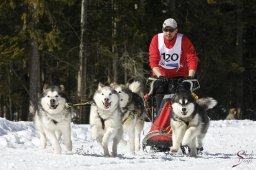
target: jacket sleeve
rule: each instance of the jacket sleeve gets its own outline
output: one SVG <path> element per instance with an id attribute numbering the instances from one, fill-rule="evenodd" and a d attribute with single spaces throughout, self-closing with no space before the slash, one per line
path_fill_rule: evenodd
<path id="1" fill-rule="evenodd" d="M 197 69 L 198 61 L 198 57 L 196 53 L 195 49 L 191 41 L 185 36 L 183 36 L 182 43 L 182 50 L 183 54 L 185 57 L 188 65 L 188 69 L 190 70 L 192 69 L 196 71 Z"/>
<path id="2" fill-rule="evenodd" d="M 158 67 L 159 61 L 160 61 L 160 57 L 158 47 L 158 35 L 155 35 L 152 39 L 150 44 L 149 51 L 149 60 L 151 69 L 155 68 L 153 67 Z"/>

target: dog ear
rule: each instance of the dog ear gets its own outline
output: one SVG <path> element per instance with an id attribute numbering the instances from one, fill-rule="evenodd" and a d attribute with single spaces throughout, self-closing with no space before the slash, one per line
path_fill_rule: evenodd
<path id="1" fill-rule="evenodd" d="M 114 82 L 110 84 L 110 87 L 115 88 L 116 85 L 117 87 L 117 83 L 115 82 Z"/>
<path id="2" fill-rule="evenodd" d="M 98 85 L 98 90 L 100 90 L 104 85 L 100 82 Z"/>
<path id="3" fill-rule="evenodd" d="M 60 85 L 59 87 L 60 87 L 61 92 L 64 92 L 65 88 L 64 85 Z"/>
<path id="4" fill-rule="evenodd" d="M 125 87 L 129 88 L 130 83 L 128 81 L 125 85 Z"/>
<path id="5" fill-rule="evenodd" d="M 175 93 L 171 98 L 170 100 L 172 104 L 173 103 L 174 103 L 176 95 Z"/>
<path id="6" fill-rule="evenodd" d="M 47 89 L 49 85 L 48 84 L 44 84 L 43 88 L 43 92 L 46 92 L 46 88 Z"/>

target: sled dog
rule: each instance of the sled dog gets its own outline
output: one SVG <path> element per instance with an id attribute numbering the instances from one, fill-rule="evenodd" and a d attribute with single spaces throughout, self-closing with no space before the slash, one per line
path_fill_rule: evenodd
<path id="1" fill-rule="evenodd" d="M 122 116 L 122 122 L 123 130 L 127 135 L 129 140 L 125 141 L 123 137 L 122 143 L 126 144 L 128 143 L 130 154 L 134 154 L 140 150 L 140 143 L 141 133 L 143 129 L 144 125 L 144 111 L 143 90 L 142 85 L 139 81 L 135 81 L 130 84 L 125 85 L 119 84 L 112 84 L 111 86 L 116 90 L 119 95 L 119 100 Z"/>
<path id="2" fill-rule="evenodd" d="M 115 90 L 111 87 L 109 86 L 105 86 L 100 83 L 98 86 L 98 88 L 94 94 L 93 99 L 95 103 L 91 105 L 90 116 L 90 124 L 91 128 L 92 138 L 100 143 L 103 148 L 104 156 L 110 156 L 108 148 L 109 143 L 112 142 L 112 154 L 113 156 L 117 156 L 117 152 L 118 144 L 120 141 L 122 137 L 122 133 L 121 112 L 119 104 L 119 96 Z"/>
<path id="3" fill-rule="evenodd" d="M 61 147 L 59 142 L 62 135 L 63 137 L 65 146 L 68 151 L 72 151 L 71 130 L 71 112 L 67 105 L 67 100 L 64 93 L 64 86 L 51 86 L 49 87 L 45 86 L 43 90 L 42 96 L 39 102 L 38 109 L 36 112 L 34 119 L 34 123 L 40 134 L 40 141 L 42 149 L 46 148 L 47 140 L 48 139 L 53 147 L 54 153 L 59 154 L 61 153 Z"/>
<path id="4" fill-rule="evenodd" d="M 209 126 L 209 118 L 206 112 L 206 110 L 213 108 L 217 103 L 217 101 L 210 97 L 206 98 L 201 98 L 197 100 L 193 97 L 190 91 L 186 90 L 180 90 L 175 93 L 172 99 L 171 127 L 173 132 L 172 136 L 173 144 L 171 148 L 171 152 L 173 153 L 177 152 L 179 148 L 181 149 L 183 154 L 187 154 L 195 157 L 197 154 L 197 152 L 203 151 L 203 140 L 205 136 Z"/>

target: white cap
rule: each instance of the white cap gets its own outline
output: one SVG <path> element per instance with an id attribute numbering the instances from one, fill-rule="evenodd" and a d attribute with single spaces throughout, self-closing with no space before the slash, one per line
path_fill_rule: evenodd
<path id="1" fill-rule="evenodd" d="M 170 19 L 166 19 L 163 24 L 163 28 L 168 27 L 175 28 L 173 29 L 177 28 L 177 22 L 172 18 L 168 18 Z"/>

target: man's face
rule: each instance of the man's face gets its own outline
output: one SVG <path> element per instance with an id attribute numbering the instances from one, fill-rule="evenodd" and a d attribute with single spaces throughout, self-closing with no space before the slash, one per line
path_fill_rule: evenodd
<path id="1" fill-rule="evenodd" d="M 171 40 L 172 40 L 175 35 L 177 32 L 177 28 L 167 27 L 166 26 L 163 30 L 164 35 L 166 39 Z"/>

